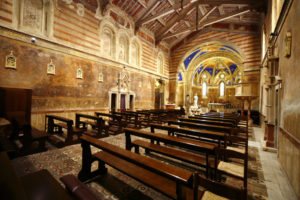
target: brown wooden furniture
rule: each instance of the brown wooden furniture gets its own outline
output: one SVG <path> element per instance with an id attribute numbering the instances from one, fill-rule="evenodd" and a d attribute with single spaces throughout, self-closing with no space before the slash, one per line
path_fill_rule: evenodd
<path id="1" fill-rule="evenodd" d="M 220 196 L 223 197 L 234 200 L 242 200 L 246 199 L 245 193 L 245 189 L 243 187 L 239 188 L 236 188 L 230 185 L 214 181 L 201 176 L 197 173 L 194 173 L 194 177 L 193 175 L 194 181 L 194 200 L 197 200 L 202 199 L 209 200 L 220 199 Z M 200 187 L 205 189 L 199 191 L 199 185 Z"/>
<path id="2" fill-rule="evenodd" d="M 234 124 L 234 126 L 236 126 L 238 122 L 238 120 L 237 119 L 233 119 L 221 118 L 217 117 L 201 116 L 188 116 L 188 118 L 193 119 L 209 120 L 219 121 L 224 122 L 230 122 Z"/>
<path id="3" fill-rule="evenodd" d="M 42 170 L 29 174 L 23 176 L 19 178 L 16 174 L 12 165 L 6 153 L 0 151 L 0 164 L 1 168 L 0 173 L 0 185 L 1 185 L 0 189 L 1 199 L 18 200 L 40 199 L 47 200 L 56 199 L 69 200 L 73 199 L 55 179 L 47 170 Z"/>
<path id="4" fill-rule="evenodd" d="M 216 165 L 215 152 L 216 145 L 194 140 L 182 138 L 179 138 L 162 134 L 157 133 L 153 133 L 135 129 L 125 128 L 126 146 L 126 150 L 131 150 L 132 146 L 136 148 L 135 151 L 139 153 L 138 147 L 143 147 L 148 151 L 152 151 L 187 162 L 197 165 L 199 165 L 206 168 L 206 175 L 208 176 L 211 167 L 215 168 Z M 183 157 L 189 153 L 183 153 L 181 151 L 162 146 L 159 146 L 160 142 L 171 145 L 186 149 L 196 151 L 205 154 L 205 156 L 197 156 L 198 160 L 195 161 L 196 156 L 191 155 L 187 157 Z M 131 141 L 131 137 L 132 135 L 152 140 L 150 144 L 143 143 L 139 140 Z M 213 161 L 210 160 L 210 156 L 214 157 Z M 157 145 L 153 145 L 156 140 Z"/>
<path id="5" fill-rule="evenodd" d="M 60 178 L 60 179 L 64 184 L 65 185 L 67 190 L 76 197 L 77 200 L 101 200 L 92 190 L 83 183 L 76 178 L 73 174 L 67 174 Z"/>
<path id="6" fill-rule="evenodd" d="M 96 112 L 95 113 L 97 117 L 105 117 L 109 119 L 108 121 L 109 127 L 109 131 L 114 135 L 123 132 L 123 128 L 126 127 L 126 122 L 125 124 L 122 120 L 122 117 L 118 115 L 108 113 Z"/>
<path id="7" fill-rule="evenodd" d="M 187 127 L 197 129 L 201 129 L 215 131 L 231 134 L 232 127 L 227 127 L 214 125 L 204 124 L 189 122 L 180 121 L 176 120 L 169 120 L 168 123 L 168 125 L 178 125 L 182 127 Z"/>
<path id="8" fill-rule="evenodd" d="M 53 143 L 58 146 L 65 145 L 75 144 L 75 143 L 79 142 L 79 138 L 82 134 L 84 129 L 80 129 L 73 126 L 73 120 L 59 116 L 53 115 L 46 115 L 45 118 L 45 129 L 50 136 L 49 138 L 51 142 L 55 142 Z M 62 129 L 66 129 L 67 130 L 66 137 L 63 136 L 63 133 Z M 57 136 L 61 136 L 62 137 L 57 137 Z"/>
<path id="9" fill-rule="evenodd" d="M 14 120 L 19 127 L 20 128 L 26 124 L 31 124 L 31 108 L 32 90 L 30 89 L 8 88 L 6 88 L 0 87 L 0 117 L 3 117 L 7 119 L 12 122 L 14 122 Z"/>
<path id="10" fill-rule="evenodd" d="M 245 189 L 246 194 L 247 192 L 247 183 L 248 161 L 248 138 L 244 138 L 235 136 L 227 136 L 227 141 L 229 141 L 233 144 L 238 144 L 239 146 L 240 147 L 228 146 L 225 148 L 218 148 L 217 151 L 218 161 L 219 159 L 217 166 L 217 172 L 219 175 L 219 177 L 223 174 L 234 177 L 243 181 L 243 185 Z M 241 159 L 241 162 L 237 163 L 237 159 Z"/>
<path id="11" fill-rule="evenodd" d="M 232 122 L 227 122 L 214 120 L 208 119 L 199 119 L 183 118 L 179 118 L 178 120 L 186 122 L 198 123 L 203 124 L 213 125 L 220 126 L 230 127 L 234 127 L 234 123 Z"/>
<path id="12" fill-rule="evenodd" d="M 109 135 L 108 133 L 109 127 L 106 125 L 104 120 L 100 117 L 84 114 L 82 114 L 76 113 L 75 117 L 76 119 L 75 123 L 75 127 L 79 129 L 85 129 L 84 134 L 86 134 L 97 138 L 104 137 Z M 87 125 L 91 125 L 93 129 L 94 130 L 87 130 Z"/>
<path id="13" fill-rule="evenodd" d="M 203 140 L 206 141 L 211 142 L 216 140 L 220 148 L 222 141 L 225 146 L 225 133 L 223 133 L 212 131 L 196 129 L 184 128 L 185 127 L 179 128 L 180 127 L 165 125 L 152 123 L 150 124 L 151 130 L 151 132 L 154 133 L 156 128 L 157 129 L 164 130 L 168 131 L 168 135 L 186 137 L 199 140 Z M 209 139 L 211 140 L 206 140 Z"/>
<path id="14" fill-rule="evenodd" d="M 81 181 L 89 179 L 99 174 L 108 172 L 106 167 L 105 169 L 105 164 L 109 165 L 114 168 L 147 185 L 154 189 L 159 191 L 172 198 L 177 199 L 187 199 L 183 196 L 187 193 L 191 193 L 192 183 L 192 173 L 183 169 L 163 163 L 154 159 L 131 152 L 114 145 L 105 142 L 100 140 L 97 140 L 89 136 L 85 135 L 81 137 L 83 154 L 82 161 L 82 168 L 78 176 Z M 91 172 L 91 164 L 95 161 L 99 162 L 97 171 Z M 101 149 L 101 151 L 95 154 L 91 154 L 91 146 L 93 146 Z"/>
<path id="15" fill-rule="evenodd" d="M 114 112 L 112 113 L 118 115 L 122 116 L 122 118 L 127 127 L 137 128 L 141 128 L 141 123 L 138 118 L 138 114 L 137 113 L 124 111 L 125 112 Z"/>

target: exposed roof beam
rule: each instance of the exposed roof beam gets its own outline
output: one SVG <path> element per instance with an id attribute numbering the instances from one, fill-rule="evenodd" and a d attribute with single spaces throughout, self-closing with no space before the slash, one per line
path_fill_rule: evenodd
<path id="1" fill-rule="evenodd" d="M 199 5 L 199 9 L 202 15 L 206 15 L 204 14 L 208 12 L 207 11 L 204 5 Z"/>
<path id="2" fill-rule="evenodd" d="M 145 0 L 137 0 L 144 8 L 148 8 L 147 7 Z"/>
<path id="3" fill-rule="evenodd" d="M 169 3 L 172 7 L 175 3 L 175 0 L 168 0 Z"/>
<path id="4" fill-rule="evenodd" d="M 146 18 L 145 18 L 139 22 L 137 23 L 142 24 L 148 23 L 155 20 L 170 14 L 176 11 L 175 10 L 174 8 L 170 8 L 161 13 L 158 13 L 152 16 L 150 16 Z"/>
<path id="5" fill-rule="evenodd" d="M 193 9 L 197 8 L 196 5 L 197 7 L 199 3 L 198 2 L 194 2 L 194 3 L 188 5 L 188 7 L 187 7 L 180 12 L 179 15 L 178 15 L 170 20 L 167 26 L 160 31 L 156 34 L 156 42 L 159 43 L 163 35 L 171 29 L 169 28 L 172 28 L 175 23 L 178 22 L 186 17 L 187 13 L 191 11 Z"/>
<path id="6" fill-rule="evenodd" d="M 144 12 L 142 12 L 136 20 L 136 23 L 140 21 L 142 19 L 148 16 L 160 3 L 160 1 L 152 0 L 150 0 L 148 3 L 148 5 Z"/>
<path id="7" fill-rule="evenodd" d="M 209 15 L 218 7 L 216 6 L 213 7 L 213 8 L 208 11 L 206 11 L 206 12 L 199 21 L 198 24 L 199 24 L 205 20 L 206 20 Z"/>
<path id="8" fill-rule="evenodd" d="M 141 24 L 142 26 L 142 23 L 140 23 L 142 19 L 148 16 L 161 2 L 159 1 L 154 0 L 150 0 L 148 3 L 149 5 L 144 12 L 140 15 L 136 21 L 135 26 L 135 31 L 137 31 L 140 27 Z"/>
<path id="9" fill-rule="evenodd" d="M 157 20 L 164 26 L 166 26 L 166 22 L 164 20 L 163 22 L 163 18 L 162 20 L 161 18 Z"/>
<path id="10" fill-rule="evenodd" d="M 223 5 L 220 5 L 218 8 L 219 12 L 221 16 L 225 14 L 223 7 Z"/>
<path id="11" fill-rule="evenodd" d="M 244 14 L 250 11 L 252 9 L 248 7 L 246 8 L 244 8 L 244 9 L 229 13 L 214 19 L 204 21 L 203 23 L 200 23 L 199 29 L 201 29 L 205 27 L 206 26 L 210 25 L 226 20 L 230 18 Z M 162 37 L 161 40 L 164 39 L 168 38 L 181 34 L 189 32 L 195 31 L 196 27 L 196 25 L 185 30 L 180 31 L 173 33 L 168 34 Z"/>
<path id="12" fill-rule="evenodd" d="M 200 25 L 202 24 L 200 23 L 207 19 L 207 17 L 218 7 L 216 6 L 214 7 L 205 13 L 199 21 L 198 20 L 198 29 L 200 28 L 201 30 L 202 26 L 199 26 Z M 196 26 L 193 26 L 189 28 L 184 31 L 183 33 L 187 33 L 192 31 L 191 28 L 197 29 L 196 28 Z M 165 38 L 163 34 L 162 36 L 155 39 L 159 42 L 163 39 Z M 175 34 L 177 33 L 173 33 L 171 34 Z M 165 35 L 167 36 L 170 34 Z M 179 34 L 181 34 L 180 32 Z"/>

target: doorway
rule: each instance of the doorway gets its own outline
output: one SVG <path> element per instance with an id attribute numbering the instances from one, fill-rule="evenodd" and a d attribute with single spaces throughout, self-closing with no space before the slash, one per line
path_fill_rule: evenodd
<path id="1" fill-rule="evenodd" d="M 111 111 L 116 111 L 116 95 L 117 94 L 113 93 L 111 95 Z"/>
<path id="2" fill-rule="evenodd" d="M 125 94 L 121 94 L 120 108 L 121 110 L 125 110 L 126 108 L 126 95 Z"/>

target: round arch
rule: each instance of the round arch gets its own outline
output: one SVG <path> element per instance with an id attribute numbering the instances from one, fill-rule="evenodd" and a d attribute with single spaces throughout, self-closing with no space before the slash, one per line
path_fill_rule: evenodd
<path id="1" fill-rule="evenodd" d="M 175 101 L 177 105 L 182 104 L 187 106 L 191 103 L 186 101 L 186 96 L 192 97 L 193 77 L 195 72 L 200 65 L 212 58 L 225 59 L 230 61 L 236 65 L 238 70 L 242 73 L 240 77 L 244 77 L 244 66 L 243 62 L 245 57 L 242 51 L 234 44 L 226 41 L 218 40 L 207 40 L 200 44 L 195 45 L 188 50 L 181 58 L 177 70 L 178 71 L 177 76 L 181 75 L 181 79 L 184 80 L 179 84 L 179 80 L 177 78 L 176 84 L 176 90 L 182 89 L 184 91 L 176 92 Z M 181 97 L 177 95 L 182 95 Z M 181 85 L 179 89 L 179 85 Z"/>

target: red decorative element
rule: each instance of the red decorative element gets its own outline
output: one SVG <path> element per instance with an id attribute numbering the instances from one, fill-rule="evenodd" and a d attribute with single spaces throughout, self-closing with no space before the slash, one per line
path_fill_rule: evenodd
<path id="1" fill-rule="evenodd" d="M 275 143 L 274 138 L 274 127 L 276 127 L 272 124 L 267 123 L 266 125 L 265 123 L 265 130 L 267 134 L 267 138 L 266 145 L 268 147 L 274 147 L 274 141 Z"/>
<path id="2" fill-rule="evenodd" d="M 111 10 L 110 15 L 113 19 L 117 21 L 118 15 L 112 11 Z"/>

